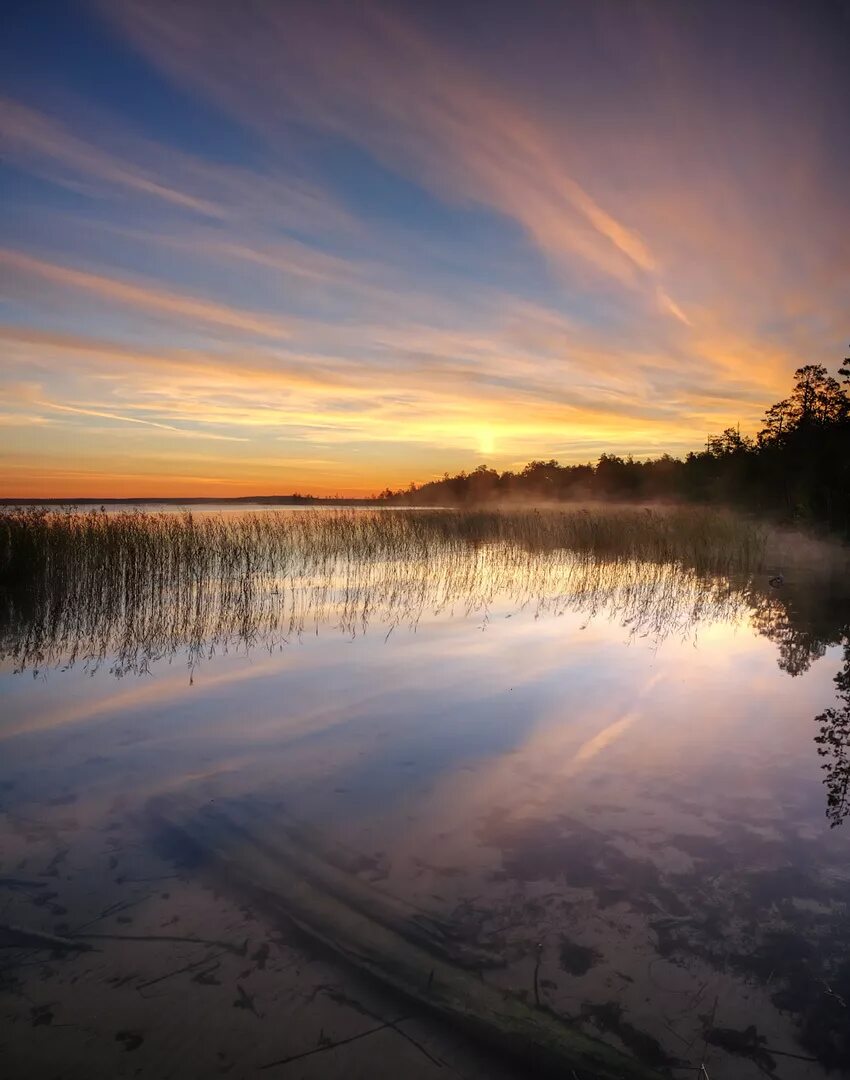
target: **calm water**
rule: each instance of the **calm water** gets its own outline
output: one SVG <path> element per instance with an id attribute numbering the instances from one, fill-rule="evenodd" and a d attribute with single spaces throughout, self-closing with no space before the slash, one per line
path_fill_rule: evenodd
<path id="1" fill-rule="evenodd" d="M 275 1061 L 268 1076 L 521 1076 L 440 1021 L 345 966 L 182 849 L 151 820 L 150 799 L 167 791 L 203 801 L 247 797 L 299 824 L 321 849 L 348 853 L 347 873 L 451 924 L 466 946 L 483 948 L 498 962 L 480 977 L 554 1011 L 671 1076 L 688 1076 L 704 1061 L 711 1079 L 849 1075 L 850 948 L 848 827 L 839 825 L 841 768 L 817 753 L 815 718 L 836 703 L 835 675 L 844 666 L 850 595 L 802 569 L 775 590 L 763 579 L 709 579 L 687 571 L 627 561 L 610 566 L 551 552 L 506 560 L 504 553 L 472 548 L 441 563 L 401 560 L 300 566 L 266 581 L 240 602 L 220 581 L 203 596 L 152 590 L 123 603 L 114 581 L 98 596 L 28 609 L 4 630 L 0 735 L 1 842 L 0 922 L 57 934 L 101 933 L 86 953 L 3 948 L 1 1045 L 15 1076 L 246 1076 Z"/>

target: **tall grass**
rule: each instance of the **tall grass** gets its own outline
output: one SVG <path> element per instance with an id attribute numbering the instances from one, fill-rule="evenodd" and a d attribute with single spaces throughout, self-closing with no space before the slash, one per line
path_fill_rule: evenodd
<path id="1" fill-rule="evenodd" d="M 212 572 L 223 575 L 251 573 L 257 568 L 284 570 L 293 552 L 309 552 L 316 564 L 342 556 L 362 559 L 428 557 L 436 549 L 448 546 L 512 545 L 527 551 L 571 550 L 601 557 L 676 563 L 706 572 L 748 572 L 762 568 L 767 553 L 768 529 L 755 522 L 719 510 L 608 508 L 588 510 L 376 510 L 299 511 L 214 515 L 85 512 L 14 509 L 0 513 L 0 586 L 11 588 L 69 575 L 119 572 L 128 579 L 154 571 L 174 581 Z"/>
<path id="2" fill-rule="evenodd" d="M 635 632 L 659 636 L 692 627 L 707 619 L 736 617 L 746 605 L 746 591 L 728 577 L 761 569 L 767 553 L 767 533 L 759 526 L 715 511 L 559 510 L 546 511 L 314 510 L 219 515 L 77 512 L 14 510 L 0 514 L 0 653 L 22 667 L 109 660 L 117 671 L 142 670 L 153 659 L 183 651 L 192 662 L 216 647 L 262 641 L 268 645 L 325 625 L 353 635 L 376 623 L 388 633 L 397 626 L 415 627 L 424 614 L 450 611 L 477 612 L 484 620 L 498 598 L 508 598 L 515 608 L 532 605 L 536 615 L 574 610 L 614 613 Z"/>

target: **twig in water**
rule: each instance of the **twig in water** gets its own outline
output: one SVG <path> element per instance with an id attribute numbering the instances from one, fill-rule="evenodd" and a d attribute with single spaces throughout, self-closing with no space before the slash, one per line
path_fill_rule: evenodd
<path id="1" fill-rule="evenodd" d="M 393 1021 L 388 1021 L 353 1036 L 325 1044 L 302 1053 L 283 1058 L 257 1066 L 260 1071 L 288 1064 L 295 1061 L 351 1043 L 388 1028 L 393 1028 L 410 1017 L 402 1016 Z"/>
<path id="2" fill-rule="evenodd" d="M 155 893 L 149 892 L 142 896 L 131 900 L 118 901 L 106 907 L 96 916 L 87 922 L 77 927 L 72 933 L 75 937 L 80 935 L 82 931 L 95 924 L 103 919 L 119 913 L 139 904 L 151 898 Z"/>
<path id="3" fill-rule="evenodd" d="M 8 924 L 0 924 L 0 933 L 10 936 L 13 940 L 23 946 L 28 945 L 36 945 L 43 948 L 60 949 L 82 951 L 91 951 L 93 947 L 87 943 L 69 938 L 47 933 L 34 929 Z"/>
<path id="4" fill-rule="evenodd" d="M 702 1057 L 700 1064 L 700 1074 L 705 1076 L 706 1080 L 710 1080 L 705 1064 L 708 1050 L 709 1040 L 709 1036 L 714 1027 L 719 998 L 716 994 L 712 1011 L 710 1023 L 705 1034 L 705 1039 Z"/>
<path id="5" fill-rule="evenodd" d="M 332 987 L 319 986 L 311 997 L 318 993 L 324 993 L 338 1003 L 344 1003 L 375 1020 L 383 1021 L 382 1017 L 359 1001 Z M 429 1060 L 439 1068 L 442 1068 L 445 1063 L 431 1054 L 427 1049 L 412 1036 L 397 1025 L 408 1018 L 392 1022 L 393 1030 L 416 1048 Z M 433 978 L 433 969 L 430 976 Z"/>
<path id="6" fill-rule="evenodd" d="M 536 959 L 534 971 L 534 989 L 535 1005 L 539 1008 L 541 1004 L 540 1000 L 538 979 L 543 947 L 543 943 L 537 943 L 536 948 Z"/>
<path id="7" fill-rule="evenodd" d="M 0 877 L 0 885 L 14 890 L 19 889 L 37 889 L 46 888 L 48 882 L 21 878 L 9 877 Z"/>
<path id="8" fill-rule="evenodd" d="M 764 1046 L 762 1048 L 765 1052 L 802 1061 L 813 1063 L 817 1062 L 818 1058 L 810 1056 L 801 1055 L 794 1052 L 779 1050 L 772 1047 Z"/>
<path id="9" fill-rule="evenodd" d="M 822 983 L 825 989 L 825 993 L 829 996 L 833 997 L 841 1006 L 846 1008 L 847 1004 L 844 998 L 833 990 L 825 980 L 821 980 Z"/>
<path id="10" fill-rule="evenodd" d="M 198 961 L 191 963 L 162 975 L 149 980 L 136 986 L 136 990 L 140 991 L 179 974 L 194 970 L 207 964 L 217 959 L 225 953 L 223 952 L 216 955 L 206 957 Z"/>
<path id="11" fill-rule="evenodd" d="M 95 934 L 79 934 L 75 936 L 88 940 L 108 940 L 144 942 L 148 941 L 157 942 L 173 942 L 199 944 L 221 948 L 240 956 L 245 956 L 247 952 L 247 939 L 240 947 L 223 941 L 211 939 L 201 939 L 189 936 L 169 935 L 135 935 L 113 934 Z"/>

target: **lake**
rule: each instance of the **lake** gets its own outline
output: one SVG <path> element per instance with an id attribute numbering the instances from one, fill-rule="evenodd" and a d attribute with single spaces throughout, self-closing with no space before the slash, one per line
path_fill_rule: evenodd
<path id="1" fill-rule="evenodd" d="M 98 1076 L 513 1077 L 571 1068 L 575 1076 L 674 1076 L 815 1078 L 850 1074 L 850 868 L 846 811 L 850 719 L 835 675 L 850 679 L 850 581 L 842 555 L 774 539 L 768 530 L 693 511 L 458 513 L 324 509 L 217 514 L 79 514 L 37 514 L 6 536 L 0 667 L 0 879 L 1 1049 L 11 1077 Z"/>

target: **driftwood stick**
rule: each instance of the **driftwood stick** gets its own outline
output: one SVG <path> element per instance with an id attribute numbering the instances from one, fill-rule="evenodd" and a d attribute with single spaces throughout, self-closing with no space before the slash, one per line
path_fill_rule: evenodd
<path id="1" fill-rule="evenodd" d="M 193 962 L 150 979 L 136 985 L 136 990 L 140 991 L 173 977 L 174 976 L 192 971 L 211 963 L 219 958 L 223 953 L 205 956 L 200 960 Z"/>
<path id="2" fill-rule="evenodd" d="M 45 888 L 47 884 L 45 881 L 39 881 L 30 879 L 13 877 L 0 877 L 0 886 L 15 889 L 36 889 Z"/>
<path id="3" fill-rule="evenodd" d="M 196 944 L 221 948 L 240 956 L 247 955 L 247 940 L 240 946 L 214 939 L 206 939 L 189 936 L 152 934 L 146 935 L 84 933 L 76 936 L 88 940 L 147 942 L 168 942 Z"/>
<path id="4" fill-rule="evenodd" d="M 308 1051 L 269 1062 L 257 1067 L 261 1070 L 265 1070 L 288 1064 L 316 1054 L 329 1051 L 341 1046 L 346 1045 L 383 1030 L 390 1029 L 397 1030 L 395 1025 L 407 1018 L 402 1016 L 398 1021 L 387 1021 L 352 1036 L 328 1043 L 324 1043 Z"/>
<path id="5" fill-rule="evenodd" d="M 23 946 L 34 945 L 44 948 L 84 951 L 91 951 L 93 946 L 83 941 L 51 934 L 35 929 L 2 923 L 0 927 L 0 936 L 4 935 L 12 938 L 14 942 L 19 943 Z"/>

